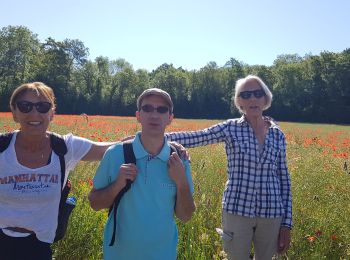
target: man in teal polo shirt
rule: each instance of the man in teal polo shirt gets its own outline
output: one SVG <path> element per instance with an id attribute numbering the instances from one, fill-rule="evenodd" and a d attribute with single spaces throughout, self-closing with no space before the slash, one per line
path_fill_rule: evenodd
<path id="1" fill-rule="evenodd" d="M 113 219 L 111 214 L 105 226 L 103 247 L 104 259 L 131 259 L 135 260 L 142 259 L 176 259 L 176 251 L 178 240 L 178 232 L 174 215 L 183 222 L 187 222 L 196 208 L 193 199 L 193 185 L 190 170 L 190 166 L 188 160 L 181 160 L 177 153 L 170 154 L 170 147 L 164 135 L 166 126 L 170 124 L 173 118 L 173 103 L 169 94 L 161 89 L 152 88 L 145 91 L 138 97 L 136 117 L 142 128 L 141 132 L 137 133 L 132 144 L 136 159 L 136 165 L 124 163 L 123 147 L 121 143 L 109 148 L 105 154 L 98 168 L 93 181 L 94 186 L 89 195 L 89 200 L 92 208 L 98 210 L 110 207 L 118 193 L 122 190 L 128 179 L 133 181 L 131 187 L 124 195 L 120 202 L 117 212 L 116 238 L 113 246 L 109 246 L 113 231 Z"/>

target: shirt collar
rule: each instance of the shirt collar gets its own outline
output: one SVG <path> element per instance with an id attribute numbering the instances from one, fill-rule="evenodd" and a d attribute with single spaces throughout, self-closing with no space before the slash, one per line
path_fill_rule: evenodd
<path id="1" fill-rule="evenodd" d="M 136 159 L 140 159 L 149 156 L 149 153 L 146 151 L 141 142 L 141 132 L 138 132 L 136 135 L 132 145 L 133 145 L 133 148 Z M 155 156 L 152 157 L 154 158 L 158 158 L 166 162 L 168 161 L 170 153 L 170 147 L 167 141 L 167 139 L 168 138 L 164 137 L 164 144 L 160 152 L 160 153 Z"/>
<path id="2" fill-rule="evenodd" d="M 246 117 L 244 114 L 241 116 L 242 117 L 238 119 L 237 123 L 242 125 L 243 126 L 248 125 L 248 123 L 246 119 Z"/>
<path id="3" fill-rule="evenodd" d="M 266 121 L 270 123 L 271 127 L 271 128 L 275 128 L 277 127 L 278 129 L 278 126 L 276 122 L 275 123 L 274 119 L 268 116 L 263 116 L 264 121 Z M 243 126 L 247 126 L 248 124 L 248 122 L 245 115 L 243 113 L 242 117 L 237 120 L 237 123 L 242 125 Z"/>

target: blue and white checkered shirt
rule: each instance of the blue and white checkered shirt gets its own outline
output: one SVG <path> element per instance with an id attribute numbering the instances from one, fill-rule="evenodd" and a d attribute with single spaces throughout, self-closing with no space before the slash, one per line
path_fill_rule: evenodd
<path id="1" fill-rule="evenodd" d="M 167 138 L 180 143 L 186 147 L 196 147 L 221 142 L 225 142 L 225 147 L 228 160 L 228 168 L 227 170 L 228 180 L 223 196 L 223 208 L 226 212 L 247 217 L 260 217 L 271 218 L 282 217 L 282 226 L 292 228 L 292 205 L 291 184 L 286 159 L 286 148 L 285 137 L 279 126 L 275 124 L 271 118 L 265 117 L 264 119 L 272 123 L 266 136 L 262 154 L 259 150 L 259 145 L 252 129 L 243 115 L 241 118 L 228 120 L 205 129 L 197 131 L 180 132 L 166 133 Z"/>

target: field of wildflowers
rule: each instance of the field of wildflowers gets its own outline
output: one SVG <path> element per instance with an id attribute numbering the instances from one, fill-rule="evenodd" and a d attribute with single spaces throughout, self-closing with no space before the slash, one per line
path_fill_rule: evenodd
<path id="1" fill-rule="evenodd" d="M 293 211 L 294 227 L 292 231 L 292 245 L 284 259 L 350 259 L 350 126 L 286 123 L 280 122 L 281 127 L 286 135 L 288 164 L 292 179 L 293 199 Z M 186 224 L 179 223 L 179 238 L 178 259 L 225 259 L 220 239 L 215 230 L 221 224 L 221 198 L 226 178 L 226 159 L 223 144 L 217 144 L 204 147 L 190 149 L 192 173 L 195 186 L 195 200 L 197 209 L 191 221 Z M 91 188 L 91 180 L 99 163 L 91 163 L 81 162 L 71 175 L 74 195 L 78 198 L 77 206 L 73 213 L 67 235 L 64 239 L 53 246 L 55 259 L 102 259 L 102 243 L 103 227 L 107 217 L 107 212 L 94 212 L 89 206 L 86 196 Z M 133 134 L 141 128 L 133 117 L 112 117 L 79 115 L 56 115 L 50 130 L 61 134 L 72 133 L 97 141 L 114 140 L 119 140 L 126 136 Z M 202 129 L 220 121 L 210 120 L 193 120 L 175 119 L 167 131 Z M 0 113 L 0 132 L 10 131 L 17 128 L 10 113 Z"/>

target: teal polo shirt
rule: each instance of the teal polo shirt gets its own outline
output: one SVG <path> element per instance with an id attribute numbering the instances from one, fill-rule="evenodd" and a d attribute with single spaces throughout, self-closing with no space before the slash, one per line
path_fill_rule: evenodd
<path id="1" fill-rule="evenodd" d="M 114 246 L 109 246 L 113 230 L 113 224 L 112 213 L 109 217 L 105 226 L 103 246 L 104 259 L 134 259 L 132 260 L 145 259 L 176 259 L 178 238 L 178 232 L 174 216 L 174 210 L 176 199 L 176 185 L 168 175 L 168 168 L 167 164 L 170 153 L 170 148 L 165 137 L 164 139 L 164 145 L 158 155 L 154 156 L 149 155 L 140 142 L 140 133 L 138 133 L 132 145 L 135 155 L 138 174 L 129 191 L 125 193 L 119 205 L 117 213 L 117 221 L 116 240 Z M 109 186 L 118 176 L 120 167 L 124 162 L 123 148 L 121 143 L 109 148 L 105 154 L 97 170 L 94 180 L 94 188 L 99 189 Z M 189 162 L 183 161 L 190 189 L 192 193 L 194 191 Z"/>

